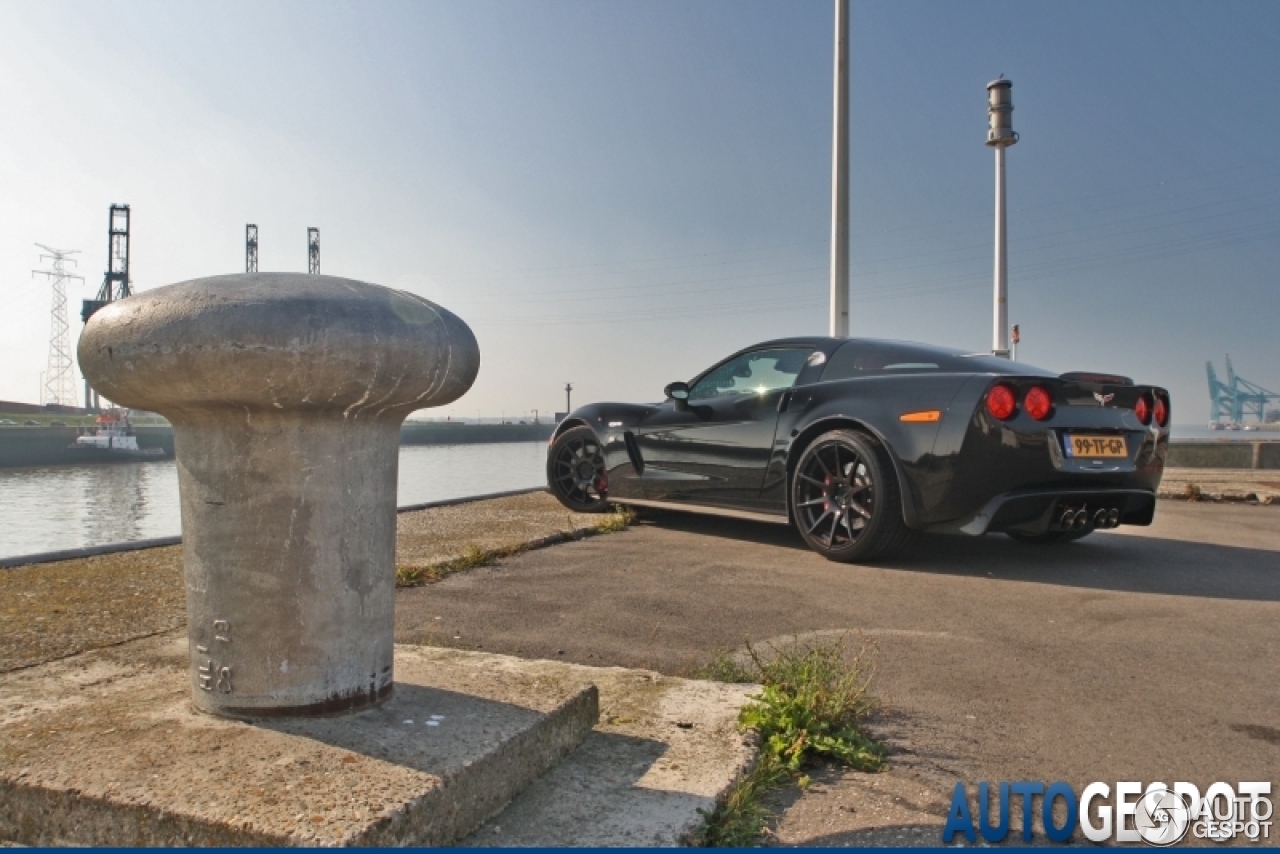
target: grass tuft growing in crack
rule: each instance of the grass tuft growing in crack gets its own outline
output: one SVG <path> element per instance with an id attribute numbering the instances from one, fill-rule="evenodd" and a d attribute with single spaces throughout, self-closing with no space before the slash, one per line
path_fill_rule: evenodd
<path id="1" fill-rule="evenodd" d="M 872 677 L 874 648 L 857 636 L 845 635 L 832 642 L 803 643 L 797 639 L 784 646 L 771 646 L 763 653 L 747 642 L 745 658 L 721 654 L 695 673 L 722 681 L 760 683 L 761 689 L 740 712 L 740 727 L 756 731 L 761 741 L 761 753 L 755 765 L 734 785 L 721 805 L 703 815 L 707 822 L 695 841 L 705 847 L 740 847 L 760 844 L 771 816 L 761 800 L 766 793 L 792 782 L 803 787 L 809 783 L 804 771 L 806 762 L 820 755 L 861 771 L 876 772 L 885 767 L 886 746 L 862 732 L 863 720 L 877 705 L 869 690 Z"/>
<path id="2" fill-rule="evenodd" d="M 527 545 L 519 544 L 491 549 L 484 549 L 472 542 L 463 547 L 462 555 L 425 566 L 397 566 L 396 579 L 396 587 L 413 587 L 437 582 L 450 575 L 489 564 L 498 559 L 521 553 L 527 549 Z"/>
<path id="3" fill-rule="evenodd" d="M 745 659 L 732 650 L 722 650 L 717 652 L 707 661 L 681 674 L 691 679 L 737 684 L 760 684 L 762 680 L 759 672 L 749 659 Z"/>
<path id="4" fill-rule="evenodd" d="M 598 534 L 613 533 L 626 529 L 634 520 L 634 513 L 624 508 L 602 516 L 598 522 L 588 528 L 564 531 L 554 536 L 531 542 L 508 544 L 486 549 L 475 543 L 466 544 L 459 556 L 424 566 L 396 565 L 396 587 L 414 587 L 437 582 L 453 574 L 488 565 L 499 559 L 510 557 L 538 547 L 568 541 Z"/>
<path id="5" fill-rule="evenodd" d="M 596 523 L 593 527 L 595 533 L 614 533 L 622 531 L 629 527 L 636 519 L 635 513 L 630 508 L 622 507 L 617 507 L 612 511 L 603 515 L 600 521 Z"/>
<path id="6" fill-rule="evenodd" d="M 691 841 L 694 846 L 738 848 L 759 846 L 764 840 L 765 830 L 772 815 L 762 802 L 765 795 L 790 783 L 794 778 L 779 759 L 764 751 L 758 758 L 756 764 L 733 785 L 722 802 L 711 811 L 699 810 L 705 821 L 704 825 Z"/>

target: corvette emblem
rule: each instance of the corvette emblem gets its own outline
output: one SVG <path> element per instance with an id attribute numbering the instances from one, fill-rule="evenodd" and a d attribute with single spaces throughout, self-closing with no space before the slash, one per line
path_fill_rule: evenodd
<path id="1" fill-rule="evenodd" d="M 1105 406 L 1114 398 L 1114 394 L 1110 394 L 1104 395 L 1095 391 L 1092 396 L 1098 401 L 1101 406 Z"/>

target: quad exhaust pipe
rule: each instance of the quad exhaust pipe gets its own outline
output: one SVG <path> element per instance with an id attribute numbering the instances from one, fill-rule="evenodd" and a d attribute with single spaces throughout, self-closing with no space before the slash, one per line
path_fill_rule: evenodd
<path id="1" fill-rule="evenodd" d="M 1080 531 L 1087 528 L 1108 529 L 1118 527 L 1120 523 L 1120 512 L 1118 508 L 1100 508 L 1091 512 L 1087 507 L 1065 507 L 1059 517 L 1057 523 L 1060 529 L 1066 531 Z"/>

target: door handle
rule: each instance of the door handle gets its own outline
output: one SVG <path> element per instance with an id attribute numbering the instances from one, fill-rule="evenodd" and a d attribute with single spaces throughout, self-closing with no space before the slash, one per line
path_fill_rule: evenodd
<path id="1" fill-rule="evenodd" d="M 791 399 L 792 394 L 791 390 L 785 390 L 779 399 L 777 410 L 780 413 L 785 411 Z"/>

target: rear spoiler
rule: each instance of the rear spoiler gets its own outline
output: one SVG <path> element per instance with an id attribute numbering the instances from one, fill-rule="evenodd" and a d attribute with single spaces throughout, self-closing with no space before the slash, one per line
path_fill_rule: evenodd
<path id="1" fill-rule="evenodd" d="M 1102 384 L 1109 385 L 1134 386 L 1134 381 L 1130 378 L 1122 376 L 1089 372 L 1068 372 L 1060 375 L 1059 379 L 1070 382 Z"/>

